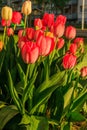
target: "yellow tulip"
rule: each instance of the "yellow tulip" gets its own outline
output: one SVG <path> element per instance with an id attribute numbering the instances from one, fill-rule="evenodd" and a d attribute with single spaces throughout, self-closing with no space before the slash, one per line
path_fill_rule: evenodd
<path id="1" fill-rule="evenodd" d="M 27 15 L 31 14 L 32 10 L 32 5 L 31 1 L 28 0 L 23 3 L 21 12 L 26 15 Z"/>
<path id="2" fill-rule="evenodd" d="M 1 11 L 1 15 L 2 19 L 7 20 L 11 20 L 12 18 L 12 8 L 11 8 L 7 6 L 6 6 L 4 7 L 3 7 Z"/>

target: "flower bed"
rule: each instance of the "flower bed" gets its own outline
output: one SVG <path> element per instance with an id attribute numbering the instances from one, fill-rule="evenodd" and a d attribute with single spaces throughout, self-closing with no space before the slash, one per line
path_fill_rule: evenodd
<path id="1" fill-rule="evenodd" d="M 25 1 L 22 6 L 22 12 L 25 18 L 24 25 L 24 29 L 18 31 L 18 40 L 16 43 L 15 40 L 14 35 L 17 24 L 20 24 L 22 17 L 21 13 L 16 11 L 15 12 L 9 7 L 2 7 L 2 26 L 4 26 L 4 31 L 2 40 L 0 42 L 0 86 L 0 130 L 8 130 L 12 129 L 14 130 L 18 129 L 37 130 L 42 130 L 40 129 L 47 130 L 51 129 L 53 130 L 57 129 L 64 130 L 71 130 L 73 126 L 73 123 L 78 122 L 86 121 L 87 109 L 87 88 L 86 84 L 87 80 L 86 81 L 87 75 L 87 53 L 84 47 L 84 39 L 81 37 L 76 37 L 76 28 L 72 26 L 66 26 L 67 17 L 60 15 L 55 18 L 54 14 L 45 13 L 42 19 L 38 18 L 34 20 L 34 28 L 27 26 L 27 18 L 31 11 L 31 1 Z M 14 23 L 14 27 L 11 29 L 11 23 Z"/>

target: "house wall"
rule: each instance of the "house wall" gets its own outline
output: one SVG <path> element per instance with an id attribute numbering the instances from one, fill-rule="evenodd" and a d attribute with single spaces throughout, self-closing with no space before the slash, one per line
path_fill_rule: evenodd
<path id="1" fill-rule="evenodd" d="M 83 0 L 78 0 L 78 6 L 77 11 L 78 17 L 78 21 L 81 21 L 82 19 L 82 4 Z M 84 0 L 85 4 L 84 2 L 84 18 L 86 22 L 87 20 L 87 0 Z"/>

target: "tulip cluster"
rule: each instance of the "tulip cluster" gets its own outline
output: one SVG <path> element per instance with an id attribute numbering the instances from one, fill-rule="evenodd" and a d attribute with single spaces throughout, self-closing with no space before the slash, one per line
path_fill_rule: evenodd
<path id="1" fill-rule="evenodd" d="M 61 15 L 58 15 L 55 19 L 55 15 L 53 14 L 45 13 L 42 18 L 43 19 L 37 18 L 34 21 L 34 27 L 26 27 L 26 16 L 25 18 L 25 25 L 24 29 L 18 31 L 18 46 L 20 50 L 23 61 L 28 64 L 31 63 L 35 63 L 39 58 L 40 57 L 45 57 L 51 54 L 53 54 L 52 58 L 56 59 L 55 58 L 55 55 L 59 56 L 58 55 L 58 54 L 62 48 L 66 50 L 64 52 L 62 55 L 62 63 L 61 63 L 64 69 L 70 69 L 74 67 L 77 63 L 77 60 L 80 54 L 84 52 L 84 39 L 79 37 L 75 38 L 76 36 L 76 28 L 72 26 L 67 26 L 66 28 L 66 22 L 67 18 L 65 16 Z M 14 30 L 10 27 L 11 23 L 16 24 L 14 25 L 20 24 L 22 19 L 22 15 L 20 12 L 14 11 L 12 13 L 12 9 L 9 7 L 6 6 L 2 8 L 2 20 L 1 22 L 2 26 L 6 26 L 7 28 L 7 35 L 10 36 L 14 34 Z M 24 2 L 22 6 L 22 12 L 25 16 L 29 15 L 30 14 L 32 9 L 31 3 L 32 2 L 28 0 Z M 67 39 L 67 44 L 65 40 L 65 39 Z"/>
<path id="2" fill-rule="evenodd" d="M 54 51 L 57 52 L 59 51 L 66 46 L 67 46 L 67 49 L 65 50 L 65 54 L 62 55 L 64 55 L 62 60 L 62 64 L 64 68 L 65 69 L 69 69 L 74 67 L 77 63 L 77 59 L 79 55 L 79 54 L 84 52 L 84 39 L 79 37 L 78 38 L 74 38 L 76 37 L 76 28 L 72 26 L 67 26 L 66 28 L 66 22 L 67 18 L 65 16 L 61 15 L 57 16 L 55 21 L 54 18 L 55 18 L 54 14 L 51 14 L 45 13 L 42 19 L 38 18 L 37 17 L 34 21 L 34 26 L 33 28 L 29 27 L 23 30 L 19 30 L 18 35 L 19 38 L 18 43 L 18 47 L 20 48 L 22 57 L 25 63 L 33 63 L 37 61 L 40 56 L 42 57 L 47 56 L 50 54 L 54 53 Z M 68 41 L 66 44 L 64 38 L 65 37 Z"/>
<path id="3" fill-rule="evenodd" d="M 1 24 L 4 27 L 3 40 L 0 40 L 0 99 L 1 97 L 0 104 L 0 130 L 4 129 L 3 128 L 8 130 L 14 128 L 33 130 L 41 129 L 45 130 L 54 129 L 58 129 L 65 130 L 65 128 L 72 129 L 73 122 L 84 121 L 87 119 L 80 114 L 86 113 L 84 112 L 82 107 L 87 100 L 87 60 L 86 62 L 87 57 L 87 53 L 84 47 L 84 39 L 81 37 L 76 37 L 76 28 L 72 26 L 67 26 L 67 20 L 66 16 L 62 15 L 58 15 L 57 18 L 54 14 L 44 13 L 43 18 L 37 18 L 34 20 L 33 27 L 28 26 L 27 17 L 31 13 L 32 9 L 31 0 L 26 0 L 22 6 L 21 12 L 16 11 L 12 11 L 10 7 L 6 6 L 2 8 L 1 16 L 2 16 Z M 16 26 L 20 24 L 22 19 L 22 12 L 23 14 L 23 27 L 17 33 Z M 14 35 L 16 30 L 17 34 Z M 42 127 L 44 123 L 44 128 Z M 83 80 L 85 81 L 83 84 Z"/>

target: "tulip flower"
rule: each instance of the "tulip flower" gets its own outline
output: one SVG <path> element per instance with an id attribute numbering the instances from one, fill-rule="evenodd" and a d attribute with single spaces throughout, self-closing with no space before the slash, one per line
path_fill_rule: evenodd
<path id="1" fill-rule="evenodd" d="M 32 40 L 34 37 L 35 30 L 32 28 L 26 28 L 26 35 L 29 40 Z"/>
<path id="2" fill-rule="evenodd" d="M 70 45 L 69 51 L 73 54 L 76 54 L 77 48 L 77 44 L 73 43 Z"/>
<path id="3" fill-rule="evenodd" d="M 74 44 L 75 42 L 78 46 L 79 47 L 84 44 L 84 38 L 78 37 L 74 39 Z"/>
<path id="4" fill-rule="evenodd" d="M 40 30 L 35 30 L 34 35 L 34 40 L 37 40 L 40 34 L 44 35 L 44 31 Z"/>
<path id="5" fill-rule="evenodd" d="M 7 36 L 10 36 L 14 34 L 14 30 L 11 28 L 7 28 Z"/>
<path id="6" fill-rule="evenodd" d="M 39 56 L 39 49 L 37 45 L 35 43 L 31 42 L 26 42 L 23 46 L 21 50 L 21 54 L 24 62 L 28 64 L 31 63 L 31 64 L 36 62 Z"/>
<path id="7" fill-rule="evenodd" d="M 11 8 L 7 6 L 6 6 L 4 7 L 3 7 L 1 11 L 1 15 L 2 19 L 7 20 L 5 21 L 10 20 L 12 19 L 12 8 Z"/>
<path id="8" fill-rule="evenodd" d="M 77 57 L 71 53 L 66 53 L 64 57 L 63 58 L 63 62 L 62 62 L 64 69 L 69 69 L 73 68 L 76 64 Z"/>
<path id="9" fill-rule="evenodd" d="M 66 18 L 67 20 L 66 16 L 62 15 L 58 15 L 56 19 L 56 23 L 60 23 L 65 24 L 66 22 Z"/>
<path id="10" fill-rule="evenodd" d="M 61 23 L 56 24 L 55 22 L 54 27 L 54 35 L 59 38 L 63 36 L 65 29 L 65 25 Z"/>
<path id="11" fill-rule="evenodd" d="M 37 44 L 39 47 L 39 51 L 40 55 L 45 56 L 51 53 L 54 48 L 55 45 L 54 40 L 54 39 L 47 36 L 45 36 L 41 34 L 40 34 L 37 40 Z"/>
<path id="12" fill-rule="evenodd" d="M 63 38 L 59 38 L 56 46 L 59 50 L 60 49 L 64 46 L 64 39 Z"/>
<path id="13" fill-rule="evenodd" d="M 4 26 L 10 26 L 11 24 L 11 20 L 7 20 L 7 21 L 3 19 L 1 21 L 1 25 Z"/>
<path id="14" fill-rule="evenodd" d="M 27 15 L 31 14 L 32 10 L 32 6 L 31 1 L 28 0 L 23 3 L 21 12 L 25 15 Z"/>
<path id="15" fill-rule="evenodd" d="M 36 28 L 36 30 L 41 29 L 43 27 L 42 20 L 38 18 L 34 20 L 34 25 Z"/>
<path id="16" fill-rule="evenodd" d="M 21 22 L 22 16 L 20 12 L 14 11 L 12 15 L 12 23 L 16 24 L 20 24 Z"/>
<path id="17" fill-rule="evenodd" d="M 54 22 L 54 14 L 51 14 L 45 13 L 42 20 L 43 21 L 43 25 L 49 27 L 49 29 Z"/>
<path id="18" fill-rule="evenodd" d="M 18 38 L 21 38 L 23 35 L 24 29 L 23 31 L 22 29 L 18 31 Z"/>
<path id="19" fill-rule="evenodd" d="M 76 28 L 72 26 L 68 26 L 65 31 L 65 35 L 67 39 L 74 39 L 76 35 Z"/>
<path id="20" fill-rule="evenodd" d="M 18 46 L 21 50 L 23 46 L 27 41 L 28 43 L 28 40 L 26 36 L 21 36 L 18 41 Z"/>
<path id="21" fill-rule="evenodd" d="M 80 70 L 81 74 L 82 77 L 86 77 L 87 75 L 87 66 L 85 66 Z"/>

